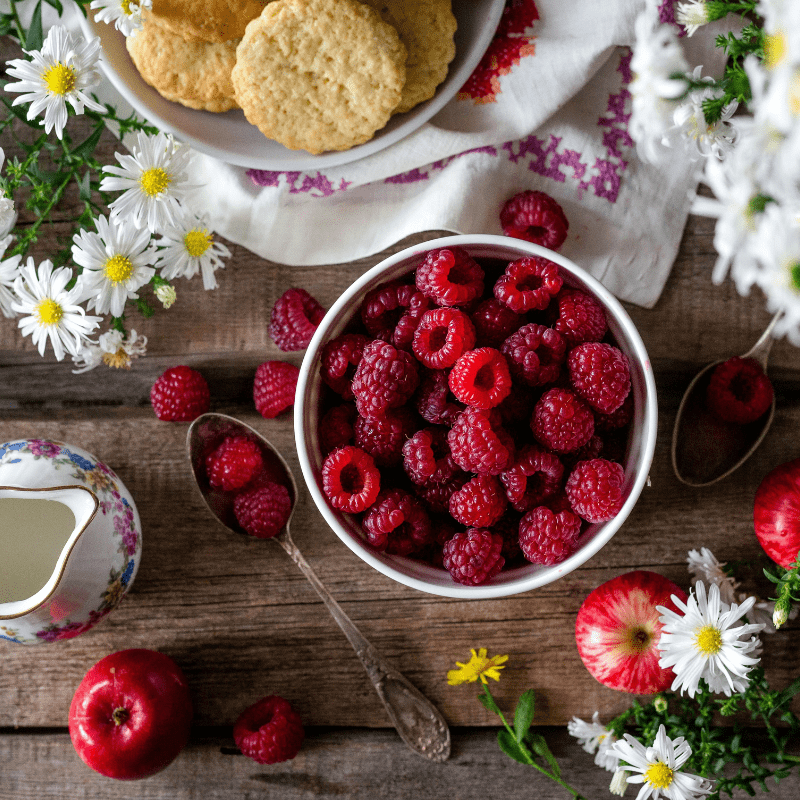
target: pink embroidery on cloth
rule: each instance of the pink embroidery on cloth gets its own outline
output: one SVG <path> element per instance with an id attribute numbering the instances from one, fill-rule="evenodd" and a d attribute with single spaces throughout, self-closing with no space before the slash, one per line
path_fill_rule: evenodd
<path id="1" fill-rule="evenodd" d="M 248 176 L 257 186 L 268 187 L 279 187 L 282 182 L 290 187 L 289 194 L 304 193 L 309 193 L 317 197 L 326 197 L 345 190 L 352 183 L 342 179 L 337 187 L 325 176 L 319 172 L 314 175 L 297 171 L 286 172 L 251 169 L 246 172 Z M 302 181 L 298 187 L 298 181 L 302 176 Z"/>
<path id="2" fill-rule="evenodd" d="M 659 20 L 661 24 L 669 24 L 674 26 L 678 30 L 678 34 L 681 38 L 687 34 L 685 28 L 678 23 L 675 16 L 675 0 L 662 0 L 658 7 Z"/>

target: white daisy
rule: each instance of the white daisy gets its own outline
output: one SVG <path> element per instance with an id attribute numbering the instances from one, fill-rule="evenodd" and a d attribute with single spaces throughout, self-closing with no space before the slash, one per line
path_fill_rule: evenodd
<path id="1" fill-rule="evenodd" d="M 52 263 L 48 260 L 42 262 L 37 270 L 31 257 L 21 269 L 13 288 L 18 299 L 11 305 L 14 312 L 28 314 L 18 322 L 23 336 L 31 335 L 33 343 L 38 346 L 40 355 L 44 355 L 48 336 L 52 344 L 57 360 L 63 360 L 65 353 L 77 354 L 90 333 L 97 327 L 101 318 L 87 315 L 82 307 L 78 305 L 80 290 L 77 286 L 67 292 L 65 288 L 72 277 L 72 270 L 64 267 L 54 270 Z"/>
<path id="2" fill-rule="evenodd" d="M 73 374 L 79 374 L 92 370 L 101 363 L 114 368 L 130 369 L 132 360 L 146 354 L 147 337 L 138 335 L 136 331 L 132 329 L 127 338 L 119 330 L 110 330 L 101 335 L 97 342 L 87 341 L 79 353 L 73 356 L 73 361 L 78 368 L 73 370 Z"/>
<path id="3" fill-rule="evenodd" d="M 707 584 L 716 584 L 719 588 L 722 601 L 729 604 L 736 600 L 735 591 L 740 584 L 736 581 L 723 570 L 725 562 L 720 563 L 708 548 L 704 547 L 700 551 L 690 550 L 687 557 L 688 569 L 693 578 L 694 582 L 701 581 Z"/>
<path id="4" fill-rule="evenodd" d="M 194 187 L 188 184 L 186 172 L 191 152 L 187 146 L 176 144 L 172 136 L 160 132 L 152 136 L 139 132 L 131 155 L 114 153 L 120 166 L 105 166 L 100 191 L 123 191 L 122 195 L 110 204 L 112 215 L 131 223 L 138 228 L 148 227 L 154 233 L 177 223 L 181 215 L 180 202 L 188 191 Z"/>
<path id="5" fill-rule="evenodd" d="M 140 3 L 136 3 L 131 0 L 91 0 L 90 9 L 102 9 L 95 15 L 95 19 L 109 24 L 113 23 L 118 30 L 126 37 L 133 35 L 143 28 L 142 16 L 142 9 L 152 9 L 152 0 L 144 0 Z"/>
<path id="6" fill-rule="evenodd" d="M 12 309 L 12 305 L 17 299 L 13 292 L 13 286 L 16 279 L 19 274 L 19 265 L 22 258 L 19 254 L 0 261 L 0 310 L 6 318 L 12 318 L 16 315 Z M 0 240 L 0 258 L 1 260 L 13 238 L 9 235 Z"/>
<path id="7" fill-rule="evenodd" d="M 721 601 L 719 586 L 711 584 L 706 597 L 706 587 L 699 581 L 685 604 L 677 596 L 672 595 L 673 602 L 682 613 L 677 613 L 663 606 L 657 606 L 663 627 L 658 645 L 661 656 L 659 666 L 673 669 L 676 676 L 671 688 L 674 692 L 679 687 L 682 695 L 684 689 L 693 698 L 702 678 L 712 691 L 729 695 L 746 690 L 749 681 L 748 674 L 759 659 L 750 656 L 761 643 L 755 635 L 745 641 L 741 638 L 762 631 L 763 625 L 749 623 L 734 627 L 730 627 L 749 612 L 756 600 L 752 596 L 741 604 L 729 605 Z"/>
<path id="8" fill-rule="evenodd" d="M 616 770 L 612 778 L 609 788 L 609 792 L 613 795 L 620 796 L 624 796 L 627 786 L 627 780 L 628 774 L 626 770 Z"/>
<path id="9" fill-rule="evenodd" d="M 625 734 L 624 741 L 615 742 L 614 748 L 620 760 L 627 764 L 626 770 L 635 773 L 627 777 L 627 784 L 643 784 L 635 800 L 646 800 L 651 797 L 655 800 L 662 797 L 672 800 L 694 800 L 707 796 L 712 791 L 713 783 L 701 777 L 679 771 L 692 754 L 691 748 L 682 736 L 674 740 L 667 736 L 665 726 L 661 724 L 652 746 L 646 748 L 631 735 Z"/>
<path id="10" fill-rule="evenodd" d="M 168 227 L 157 243 L 160 248 L 156 267 L 161 269 L 161 277 L 168 280 L 180 277 L 191 278 L 199 272 L 202 274 L 204 288 L 208 290 L 216 288 L 217 282 L 214 273 L 225 266 L 221 259 L 230 257 L 230 251 L 224 244 L 214 241 L 213 233 L 209 230 L 206 219 L 191 215 L 187 215 L 176 225 Z"/>
<path id="11" fill-rule="evenodd" d="M 102 314 L 109 313 L 116 317 L 123 316 L 126 300 L 138 298 L 137 290 L 149 282 L 154 274 L 155 247 L 151 243 L 150 233 L 147 229 L 140 230 L 117 220 L 100 215 L 94 219 L 97 233 L 82 230 L 73 237 L 72 253 L 74 262 L 84 268 L 77 281 L 82 290 L 82 299 L 89 299 L 91 308 Z"/>
<path id="12" fill-rule="evenodd" d="M 617 739 L 613 733 L 599 722 L 599 712 L 594 712 L 591 724 L 577 717 L 573 717 L 567 724 L 569 734 L 577 739 L 582 748 L 588 753 L 595 754 L 595 764 L 609 771 L 617 770 L 618 757 L 611 752 L 612 745 Z"/>
<path id="13" fill-rule="evenodd" d="M 675 16 L 676 22 L 686 30 L 687 35 L 691 37 L 699 28 L 720 17 L 712 15 L 711 10 L 704 0 L 691 0 L 688 2 L 679 2 L 675 11 Z"/>
<path id="14" fill-rule="evenodd" d="M 98 37 L 87 41 L 74 37 L 64 26 L 55 26 L 50 29 L 41 51 L 24 51 L 32 60 L 14 59 L 9 61 L 7 72 L 20 82 L 5 84 L 6 91 L 23 93 L 13 101 L 13 105 L 31 102 L 27 117 L 31 121 L 44 110 L 44 129 L 47 134 L 54 128 L 58 138 L 62 138 L 62 132 L 68 118 L 67 101 L 72 106 L 76 114 L 83 114 L 84 107 L 101 112 L 105 109 L 89 97 L 85 92 L 100 82 L 100 75 L 97 66 L 100 50 L 100 41 Z"/>

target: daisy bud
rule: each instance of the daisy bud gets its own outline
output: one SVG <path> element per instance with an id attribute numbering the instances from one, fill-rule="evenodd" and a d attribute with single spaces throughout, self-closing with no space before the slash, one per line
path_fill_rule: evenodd
<path id="1" fill-rule="evenodd" d="M 666 711 L 668 707 L 668 701 L 663 695 L 659 695 L 654 698 L 653 705 L 657 712 L 662 713 Z"/>
<path id="2" fill-rule="evenodd" d="M 0 200 L 0 238 L 5 237 L 15 225 L 17 218 L 17 214 L 13 200 L 3 196 Z"/>
<path id="3" fill-rule="evenodd" d="M 773 615 L 773 624 L 776 630 L 778 629 L 787 622 L 791 608 L 791 600 L 785 596 L 781 596 L 776 603 Z"/>
<path id="4" fill-rule="evenodd" d="M 162 304 L 165 309 L 170 308 L 176 300 L 176 291 L 170 284 L 161 284 L 155 290 L 155 294 L 157 298 Z"/>
<path id="5" fill-rule="evenodd" d="M 619 796 L 624 796 L 627 786 L 627 779 L 628 775 L 625 770 L 617 770 L 613 775 L 609 790 L 611 794 Z"/>

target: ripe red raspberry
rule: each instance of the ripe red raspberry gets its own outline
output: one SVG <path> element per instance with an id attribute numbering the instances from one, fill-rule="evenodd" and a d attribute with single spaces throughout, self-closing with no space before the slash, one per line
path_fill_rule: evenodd
<path id="1" fill-rule="evenodd" d="M 605 312 L 600 303 L 588 294 L 570 287 L 564 287 L 557 296 L 554 303 L 551 307 L 553 310 L 552 325 L 565 339 L 569 349 L 587 341 L 600 341 L 604 336 L 607 330 L 607 324 Z"/>
<path id="2" fill-rule="evenodd" d="M 327 456 L 322 467 L 323 491 L 334 508 L 351 513 L 359 513 L 365 510 L 375 502 L 380 489 L 380 471 L 376 468 L 373 458 L 362 450 L 353 446 L 347 446 L 334 451 Z"/>
<path id="3" fill-rule="evenodd" d="M 299 368 L 292 364 L 280 361 L 268 361 L 260 365 L 256 371 L 253 389 L 253 396 L 256 409 L 264 418 L 271 419 L 294 404 L 295 395 L 299 372 Z"/>
<path id="4" fill-rule="evenodd" d="M 301 718 L 286 699 L 272 695 L 264 698 L 244 711 L 239 717 L 234 725 L 233 732 L 234 741 L 243 754 L 261 764 L 272 764 L 292 759 L 298 754 L 304 738 L 304 731 Z"/>
<path id="5" fill-rule="evenodd" d="M 623 428 L 631 422 L 634 413 L 633 392 L 629 392 L 621 406 L 615 411 L 608 415 L 597 412 L 595 414 L 595 426 L 596 430 L 603 432 L 618 430 Z"/>
<path id="6" fill-rule="evenodd" d="M 544 310 L 548 305 L 552 297 L 558 293 L 564 283 L 557 264 L 544 258 L 534 257 L 524 257 L 509 264 L 494 286 L 494 296 L 515 312 L 522 313 L 533 310 Z"/>
<path id="7" fill-rule="evenodd" d="M 234 514 L 239 525 L 250 535 L 257 538 L 271 538 L 278 534 L 287 522 L 292 509 L 292 502 L 288 489 L 283 485 L 267 481 L 263 486 L 237 495 L 234 500 Z"/>
<path id="8" fill-rule="evenodd" d="M 499 474 L 508 498 L 517 511 L 526 512 L 539 505 L 548 498 L 555 495 L 560 488 L 564 472 L 564 468 L 557 456 L 531 444 L 523 448 L 518 454 L 513 467 Z"/>
<path id="9" fill-rule="evenodd" d="M 537 441 L 544 446 L 559 453 L 566 453 L 576 450 L 588 442 L 594 432 L 594 419 L 590 408 L 579 398 L 569 390 L 554 388 L 545 392 L 536 404 L 531 422 L 531 428 Z"/>
<path id="10" fill-rule="evenodd" d="M 725 421 L 741 424 L 745 424 L 756 420 L 769 410 L 773 400 L 773 386 L 757 360 L 750 358 L 733 357 L 719 365 L 713 370 L 707 390 L 707 405 L 712 412 Z"/>
<path id="11" fill-rule="evenodd" d="M 186 366 L 178 366 L 166 370 L 154 383 L 150 395 L 151 404 L 158 419 L 165 421 L 182 422 L 190 422 L 210 409 L 210 393 L 205 378 L 198 372 Z"/>
<path id="12" fill-rule="evenodd" d="M 460 247 L 430 250 L 416 270 L 416 285 L 419 290 L 442 306 L 461 306 L 477 298 L 483 293 L 484 286 L 483 282 L 484 272 L 480 265 Z"/>
<path id="13" fill-rule="evenodd" d="M 353 440 L 353 425 L 356 415 L 355 407 L 351 404 L 342 404 L 328 410 L 320 421 L 318 429 L 319 440 L 322 453 L 326 455 L 333 450 L 351 444 Z"/>
<path id="14" fill-rule="evenodd" d="M 472 407 L 488 409 L 497 405 L 511 393 L 512 383 L 508 366 L 502 354 L 494 348 L 485 347 L 469 351 L 460 357 L 450 371 L 448 381 L 451 390 L 457 399 Z"/>
<path id="15" fill-rule="evenodd" d="M 488 475 L 478 475 L 465 484 L 461 489 L 453 494 L 449 501 L 449 510 L 452 517 L 458 522 L 468 527 L 483 527 L 487 528 L 497 523 L 504 513 L 508 504 L 507 498 L 499 481 L 495 477 Z"/>
<path id="16" fill-rule="evenodd" d="M 368 292 L 363 301 L 360 310 L 361 318 L 367 331 L 371 336 L 391 343 L 400 349 L 410 349 L 414 331 L 423 313 L 432 306 L 430 300 L 413 285 L 405 285 L 397 281 L 392 281 Z"/>
<path id="17" fill-rule="evenodd" d="M 401 406 L 411 397 L 419 382 L 418 367 L 417 362 L 412 355 L 380 340 L 375 340 L 364 347 L 362 357 L 352 382 L 352 389 L 359 414 L 368 419 L 378 419 L 384 415 L 388 409 Z"/>
<path id="18" fill-rule="evenodd" d="M 401 489 L 390 489 L 382 492 L 364 517 L 362 523 L 368 543 L 374 548 L 391 554 L 404 556 L 417 551 L 432 541 L 431 524 L 428 515 L 419 502 L 413 496 Z"/>
<path id="19" fill-rule="evenodd" d="M 402 459 L 403 445 L 418 427 L 418 419 L 408 407 L 403 407 L 387 411 L 383 417 L 371 421 L 357 415 L 353 428 L 355 445 L 371 455 L 378 466 L 391 466 L 399 463 Z"/>
<path id="20" fill-rule="evenodd" d="M 371 341 L 368 337 L 358 334 L 342 334 L 324 345 L 321 355 L 321 377 L 326 384 L 345 399 L 353 399 L 352 382 L 357 367 L 361 360 L 364 348 Z"/>
<path id="21" fill-rule="evenodd" d="M 307 347 L 325 314 L 325 309 L 303 288 L 290 288 L 277 300 L 272 310 L 268 333 L 278 347 L 284 351 L 297 351 Z"/>
<path id="22" fill-rule="evenodd" d="M 575 466 L 566 483 L 566 494 L 572 508 L 576 514 L 591 523 L 605 522 L 614 518 L 621 508 L 625 500 L 624 473 L 623 469 L 619 464 L 604 459 L 599 458 L 580 462 Z"/>
<path id="23" fill-rule="evenodd" d="M 617 348 L 605 343 L 595 342 L 587 342 L 572 349 L 569 354 L 567 364 L 571 382 L 576 392 L 594 409 L 605 414 L 611 414 L 622 405 L 631 388 L 630 369 L 627 357 Z"/>
<path id="24" fill-rule="evenodd" d="M 500 221 L 505 235 L 534 243 L 556 251 L 566 239 L 569 223 L 560 205 L 551 196 L 539 191 L 526 191 L 516 195 L 505 203 L 500 214 Z"/>
<path id="25" fill-rule="evenodd" d="M 555 382 L 559 376 L 566 353 L 566 343 L 558 332 L 542 325 L 532 323 L 523 326 L 504 341 L 499 351 L 505 356 L 512 375 L 515 379 L 531 386 L 539 386 Z"/>
<path id="26" fill-rule="evenodd" d="M 443 546 L 443 565 L 450 573 L 455 582 L 466 585 L 482 585 L 500 572 L 505 562 L 501 553 L 503 546 L 503 538 L 498 534 L 493 534 L 488 530 L 471 528 L 464 532 L 457 533 Z"/>
<path id="27" fill-rule="evenodd" d="M 463 410 L 464 406 L 456 401 L 449 388 L 447 371 L 439 370 L 433 370 L 423 369 L 420 385 L 416 397 L 416 404 L 417 410 L 421 417 L 430 423 L 450 426 Z"/>
<path id="28" fill-rule="evenodd" d="M 448 435 L 448 442 L 454 461 L 465 471 L 480 474 L 497 475 L 514 463 L 514 443 L 510 436 L 502 427 L 498 413 L 471 407 L 465 410 L 455 421 Z"/>
<path id="29" fill-rule="evenodd" d="M 262 470 L 264 465 L 260 446 L 254 441 L 243 435 L 227 436 L 216 448 L 206 456 L 205 463 L 206 473 L 210 486 L 227 491 L 236 491 L 247 485 Z"/>
<path id="30" fill-rule="evenodd" d="M 525 558 L 532 563 L 549 566 L 564 561 L 573 551 L 581 532 L 581 519 L 569 510 L 556 513 L 544 506 L 539 506 L 528 512 L 520 522 L 519 542 Z"/>
<path id="31" fill-rule="evenodd" d="M 413 351 L 417 358 L 427 367 L 433 369 L 445 369 L 453 366 L 460 356 L 472 349 L 475 343 L 475 328 L 466 313 L 454 308 L 438 308 L 426 312 L 422 315 L 413 338 Z"/>
<path id="32" fill-rule="evenodd" d="M 463 487 L 470 477 L 459 469 L 449 480 L 441 483 L 432 483 L 425 485 L 417 485 L 413 488 L 417 496 L 431 513 L 449 514 L 449 501 L 453 494 Z"/>
<path id="33" fill-rule="evenodd" d="M 411 480 L 420 485 L 428 485 L 432 483 L 443 483 L 448 481 L 460 470 L 452 458 L 447 441 L 447 430 L 443 428 L 428 427 L 417 431 L 403 444 L 402 449 L 404 467 Z"/>
<path id="34" fill-rule="evenodd" d="M 480 303 L 471 316 L 476 334 L 476 340 L 479 346 L 488 346 L 498 348 L 515 331 L 524 323 L 524 317 L 514 312 L 504 304 L 493 297 Z"/>

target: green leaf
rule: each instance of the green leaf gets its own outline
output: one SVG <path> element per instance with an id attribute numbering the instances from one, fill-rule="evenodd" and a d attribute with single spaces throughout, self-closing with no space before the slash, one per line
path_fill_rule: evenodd
<path id="1" fill-rule="evenodd" d="M 478 699 L 486 709 L 495 713 L 499 715 L 502 712 L 491 695 L 486 692 L 484 692 L 478 695 Z"/>
<path id="2" fill-rule="evenodd" d="M 502 752 L 514 760 L 522 764 L 530 765 L 533 759 L 525 746 L 519 743 L 509 731 L 504 728 L 498 732 L 498 744 Z"/>
<path id="3" fill-rule="evenodd" d="M 48 4 L 56 10 L 60 17 L 63 13 L 63 7 L 60 0 L 45 0 Z"/>
<path id="4" fill-rule="evenodd" d="M 518 741 L 522 741 L 530 728 L 534 718 L 535 700 L 535 693 L 531 688 L 523 693 L 520 697 L 515 710 L 514 723 L 514 732 Z"/>
<path id="5" fill-rule="evenodd" d="M 79 198 L 81 201 L 88 202 L 91 198 L 91 173 L 88 169 L 82 178 L 77 180 L 79 191 Z"/>
<path id="6" fill-rule="evenodd" d="M 71 155 L 82 160 L 93 153 L 104 130 L 104 125 L 100 122 L 88 137 L 71 151 Z"/>
<path id="7" fill-rule="evenodd" d="M 42 17 L 41 0 L 38 0 L 32 16 L 31 22 L 26 36 L 25 45 L 25 49 L 29 51 L 34 50 L 40 50 L 44 40 L 42 24 Z"/>
<path id="8" fill-rule="evenodd" d="M 545 760 L 549 764 L 554 775 L 557 777 L 561 777 L 561 770 L 546 741 L 540 733 L 530 731 L 525 741 L 529 742 L 534 753 Z"/>

